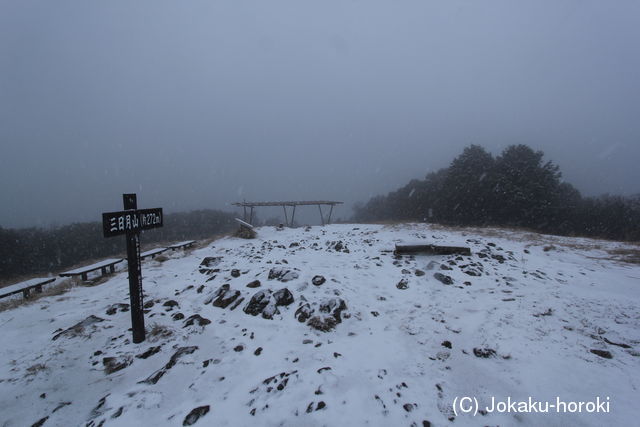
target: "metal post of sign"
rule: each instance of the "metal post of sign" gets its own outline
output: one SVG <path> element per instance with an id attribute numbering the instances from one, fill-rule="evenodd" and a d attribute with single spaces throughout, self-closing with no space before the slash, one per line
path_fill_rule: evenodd
<path id="1" fill-rule="evenodd" d="M 103 221 L 103 235 L 107 238 L 122 235 L 126 235 L 130 299 L 130 309 L 132 322 L 133 342 L 138 343 L 145 341 L 145 331 L 143 307 L 142 279 L 140 257 L 140 231 L 163 227 L 163 213 L 162 208 L 144 209 L 137 210 L 137 199 L 136 194 L 123 194 L 124 211 L 102 213 Z M 113 273 L 113 265 L 110 269 Z"/>
<path id="2" fill-rule="evenodd" d="M 140 252 L 139 231 L 128 231 L 126 234 L 129 282 L 130 300 L 130 308 L 132 324 L 133 342 L 138 343 L 145 341 L 145 331 L 143 305 L 142 278 L 140 264 Z M 123 194 L 124 210 L 137 210 L 137 199 L 136 194 Z"/>

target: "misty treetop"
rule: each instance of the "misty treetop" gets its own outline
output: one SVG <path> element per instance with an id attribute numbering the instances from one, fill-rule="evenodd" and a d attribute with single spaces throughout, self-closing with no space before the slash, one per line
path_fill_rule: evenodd
<path id="1" fill-rule="evenodd" d="M 373 197 L 365 204 L 356 205 L 354 217 L 355 221 L 373 221 L 396 220 L 425 221 L 456 225 L 489 225 L 523 227 L 545 232 L 573 235 L 582 235 L 627 240 L 640 240 L 640 197 L 627 198 L 607 195 L 596 198 L 583 197 L 571 184 L 562 181 L 559 167 L 550 161 L 544 161 L 544 152 L 536 151 L 525 145 L 510 145 L 496 158 L 479 145 L 470 145 L 445 168 L 429 174 L 422 180 L 413 180 L 403 187 L 384 196 Z"/>

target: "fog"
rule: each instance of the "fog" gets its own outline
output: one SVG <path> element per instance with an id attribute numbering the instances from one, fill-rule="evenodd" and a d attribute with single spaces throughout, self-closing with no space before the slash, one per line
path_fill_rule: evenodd
<path id="1" fill-rule="evenodd" d="M 347 218 L 353 203 L 389 191 L 446 165 L 468 144 L 480 144 L 496 155 L 509 144 L 528 144 L 561 166 L 564 178 L 586 194 L 640 194 L 640 88 L 639 1 L 559 1 L 281 1 L 97 2 L 4 0 L 0 7 L 0 227 L 18 227 L 100 220 L 100 213 L 122 208 L 121 193 L 137 192 L 139 207 L 164 207 L 168 212 L 204 208 L 231 209 L 230 203 L 245 200 L 337 200 L 346 202 L 333 216 Z M 317 209 L 309 209 L 309 221 L 317 221 Z"/>

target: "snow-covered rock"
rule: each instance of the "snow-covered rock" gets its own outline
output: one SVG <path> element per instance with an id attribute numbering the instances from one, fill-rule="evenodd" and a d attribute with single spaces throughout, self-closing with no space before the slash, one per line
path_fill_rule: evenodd
<path id="1" fill-rule="evenodd" d="M 638 250 L 637 246 L 605 241 L 558 237 L 497 229 L 449 229 L 421 224 L 391 225 L 336 225 L 298 229 L 257 228 L 257 239 L 224 238 L 190 253 L 175 252 L 164 263 L 144 262 L 143 267 L 147 340 L 137 345 L 131 342 L 127 272 L 118 273 L 98 286 L 73 288 L 62 295 L 45 297 L 0 312 L 0 425 L 203 425 L 230 426 L 261 425 L 397 426 L 450 425 L 635 425 L 637 414 L 637 392 L 640 387 L 640 266 L 615 257 L 622 250 Z M 495 399 L 585 401 L 610 398 L 611 413 L 525 414 L 479 412 L 476 416 L 454 412 L 454 401 L 465 396 L 477 398 L 482 409 Z M 472 256 L 393 256 L 394 245 L 418 242 L 471 247 Z"/>

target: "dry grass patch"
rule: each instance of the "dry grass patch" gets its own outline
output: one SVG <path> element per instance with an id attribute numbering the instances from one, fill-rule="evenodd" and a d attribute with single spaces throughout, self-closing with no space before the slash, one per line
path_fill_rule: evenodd
<path id="1" fill-rule="evenodd" d="M 81 279 L 75 279 L 77 280 L 79 285 L 81 285 L 85 287 L 90 287 L 97 286 L 106 282 L 111 279 L 114 275 L 108 274 L 106 275 L 97 277 L 86 281 L 82 281 Z"/>
<path id="2" fill-rule="evenodd" d="M 44 371 L 48 369 L 45 364 L 38 363 L 27 368 L 26 370 L 26 374 L 27 376 L 31 376 L 35 375 L 39 372 Z"/>
<path id="3" fill-rule="evenodd" d="M 147 330 L 146 334 L 147 338 L 150 342 L 155 342 L 167 338 L 171 337 L 174 333 L 173 329 L 167 326 L 156 323 L 152 323 Z"/>
<path id="4" fill-rule="evenodd" d="M 620 261 L 633 264 L 640 264 L 640 249 L 624 248 L 626 249 L 615 249 L 607 251 L 611 255 L 613 260 Z"/>

